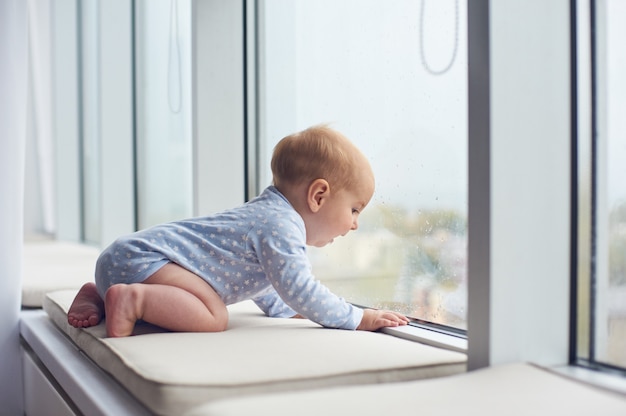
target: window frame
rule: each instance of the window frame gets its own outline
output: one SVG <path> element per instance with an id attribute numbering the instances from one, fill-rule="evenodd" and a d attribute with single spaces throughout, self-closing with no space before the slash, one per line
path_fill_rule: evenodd
<path id="1" fill-rule="evenodd" d="M 563 364 L 567 359 L 569 344 L 569 297 L 562 294 L 568 293 L 570 270 L 570 110 L 570 59 L 569 2 L 497 2 L 479 0 L 470 2 L 469 17 L 469 97 L 471 113 L 469 119 L 470 161 L 469 170 L 468 365 L 469 370 L 510 362 L 528 361 L 547 366 Z"/>
<path id="2" fill-rule="evenodd" d="M 602 35 L 597 28 L 598 19 L 605 13 L 599 6 L 596 0 L 572 0 L 572 24 L 573 28 L 572 71 L 574 81 L 572 85 L 572 124 L 574 131 L 572 135 L 572 232 L 571 314 L 569 364 L 573 366 L 602 373 L 626 376 L 626 368 L 600 361 L 596 357 L 597 316 L 598 268 L 603 267 L 599 262 L 598 254 L 608 249 L 600 240 L 601 234 L 597 224 L 604 219 L 599 218 L 598 205 L 605 197 L 599 182 L 607 179 L 599 171 L 601 152 L 599 140 L 600 119 L 598 99 L 603 89 L 599 84 L 603 69 L 600 61 L 603 54 L 598 45 Z M 626 386 L 618 385 L 617 390 L 626 391 Z"/>

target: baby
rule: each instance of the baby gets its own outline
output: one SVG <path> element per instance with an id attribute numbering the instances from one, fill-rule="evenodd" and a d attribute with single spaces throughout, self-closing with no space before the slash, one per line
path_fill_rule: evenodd
<path id="1" fill-rule="evenodd" d="M 68 324 L 80 328 L 97 325 L 106 313 L 106 329 L 109 337 L 131 336 L 136 320 L 142 320 L 173 331 L 190 332 L 217 332 L 227 329 L 228 315 L 226 305 L 251 299 L 270 317 L 290 317 L 307 318 L 325 327 L 374 331 L 381 328 L 408 324 L 408 319 L 397 312 L 358 308 L 332 293 L 311 274 L 311 266 L 306 253 L 306 245 L 322 247 L 358 228 L 358 218 L 374 193 L 374 175 L 367 159 L 346 137 L 326 126 L 316 126 L 284 138 L 275 147 L 271 163 L 274 182 L 257 197 L 239 207 L 213 215 L 158 225 L 118 239 L 102 252 L 96 264 L 95 283 L 87 283 L 79 291 L 68 312 Z"/>

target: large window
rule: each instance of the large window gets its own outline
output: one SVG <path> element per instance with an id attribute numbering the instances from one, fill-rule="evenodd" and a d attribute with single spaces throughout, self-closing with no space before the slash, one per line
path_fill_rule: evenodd
<path id="1" fill-rule="evenodd" d="M 436 1 L 297 1 L 262 1 L 259 9 L 261 40 L 259 66 L 261 161 L 261 187 L 271 184 L 269 162 L 274 144 L 284 136 L 315 124 L 328 123 L 351 139 L 368 156 L 376 176 L 376 193 L 361 217 L 359 230 L 322 249 L 309 249 L 315 275 L 332 290 L 354 303 L 372 307 L 391 308 L 420 319 L 461 328 L 466 327 L 467 161 L 467 57 L 466 2 L 461 0 Z"/>
<path id="2" fill-rule="evenodd" d="M 92 0 L 78 4 L 79 37 L 78 50 L 83 240 L 104 246 L 117 236 L 161 222 L 213 212 L 206 200 L 227 200 L 227 190 L 207 187 L 239 178 L 237 158 L 255 160 L 259 176 L 247 175 L 260 189 L 271 183 L 269 164 L 272 148 L 281 137 L 315 124 L 328 123 L 353 140 L 369 158 L 376 175 L 376 195 L 361 217 L 359 230 L 323 249 L 309 249 L 315 275 L 334 291 L 357 305 L 394 309 L 419 319 L 466 329 L 467 277 L 467 2 L 463 0 L 430 1 L 398 0 L 302 1 L 280 0 L 237 3 L 166 1 L 119 4 Z M 248 129 L 248 155 L 243 155 L 244 121 Z M 238 141 L 243 149 L 226 152 L 225 148 Z M 238 130 L 223 127 L 240 124 Z M 243 65 L 247 69 L 244 88 Z"/>
<path id="3" fill-rule="evenodd" d="M 141 229 L 159 223 L 192 216 L 192 171 L 192 155 L 191 38 L 191 0 L 135 1 L 135 100 L 137 157 L 137 227 Z"/>
<path id="4" fill-rule="evenodd" d="M 626 17 L 626 2 L 615 0 L 592 1 L 589 15 L 582 14 L 586 18 L 582 23 L 591 25 L 590 37 L 591 87 L 591 111 L 590 128 L 581 131 L 579 135 L 579 234 L 578 307 L 578 325 L 577 356 L 580 362 L 594 366 L 619 368 L 626 369 L 626 183 L 624 179 L 624 167 L 626 163 L 626 123 L 623 112 L 626 107 L 626 52 L 622 46 L 626 31 L 623 22 Z"/>
<path id="5" fill-rule="evenodd" d="M 187 0 L 121 3 L 117 5 L 124 14 L 116 15 L 120 10 L 107 8 L 103 2 L 89 0 L 78 4 L 80 34 L 79 45 L 80 121 L 81 131 L 82 239 L 92 244 L 105 245 L 118 235 L 158 223 L 191 216 L 193 199 L 191 63 L 191 2 Z M 117 171 L 126 172 L 117 184 L 111 173 Z M 123 229 L 111 232 L 111 224 L 126 223 Z M 127 127 L 119 138 L 117 126 Z M 120 27 L 118 19 L 128 25 Z M 124 215 L 129 221 L 119 221 Z M 126 196 L 120 199 L 118 193 Z"/>

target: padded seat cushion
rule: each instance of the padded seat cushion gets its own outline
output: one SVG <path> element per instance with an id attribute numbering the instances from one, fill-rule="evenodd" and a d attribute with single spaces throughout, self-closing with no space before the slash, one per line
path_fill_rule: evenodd
<path id="1" fill-rule="evenodd" d="M 466 371 L 466 355 L 437 348 L 379 333 L 325 329 L 307 320 L 267 318 L 251 301 L 229 306 L 230 316 L 228 331 L 218 333 L 170 333 L 146 324 L 137 325 L 136 331 L 139 335 L 122 338 L 106 338 L 104 324 L 86 329 L 76 329 L 67 324 L 66 313 L 77 291 L 59 291 L 48 294 L 44 303 L 44 309 L 57 326 L 70 337 L 81 350 L 155 413 L 177 415 L 212 400 L 253 394 L 310 389 L 332 386 L 393 382 L 445 376 Z"/>
<path id="2" fill-rule="evenodd" d="M 452 415 L 474 416 L 493 415 L 522 416 L 553 416 L 557 415 L 580 416 L 598 415 L 607 416 L 626 416 L 626 397 L 586 385 L 532 365 L 519 363 L 499 366 L 445 378 L 371 386 L 345 387 L 307 392 L 274 394 L 237 400 L 228 399 L 201 406 L 189 412 L 186 416 L 199 415 L 224 416 L 255 415 L 287 416 L 350 415 L 369 416 L 392 415 L 396 416 L 411 415 L 447 416 Z"/>

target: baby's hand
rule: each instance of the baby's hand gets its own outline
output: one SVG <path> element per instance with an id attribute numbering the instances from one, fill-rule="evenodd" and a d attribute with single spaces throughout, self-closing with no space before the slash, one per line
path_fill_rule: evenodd
<path id="1" fill-rule="evenodd" d="M 362 319 L 357 329 L 358 330 L 376 331 L 377 330 L 384 327 L 394 327 L 408 324 L 409 319 L 403 315 L 399 313 L 391 311 L 383 310 L 365 309 Z"/>

